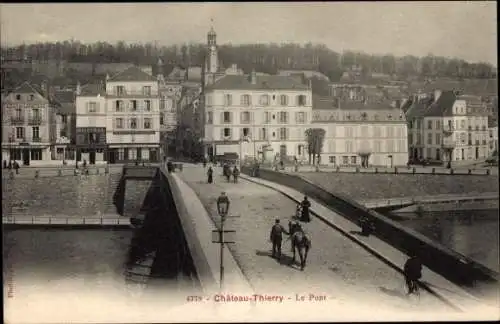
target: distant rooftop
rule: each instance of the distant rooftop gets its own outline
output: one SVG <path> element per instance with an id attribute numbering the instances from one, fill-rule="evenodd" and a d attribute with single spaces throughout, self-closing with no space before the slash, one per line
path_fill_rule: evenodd
<path id="1" fill-rule="evenodd" d="M 250 83 L 250 75 L 227 75 L 218 80 L 216 83 L 208 87 L 207 90 L 309 90 L 308 86 L 298 81 L 291 77 L 287 76 L 267 75 L 269 76 L 255 76 L 256 80 L 255 84 Z"/>

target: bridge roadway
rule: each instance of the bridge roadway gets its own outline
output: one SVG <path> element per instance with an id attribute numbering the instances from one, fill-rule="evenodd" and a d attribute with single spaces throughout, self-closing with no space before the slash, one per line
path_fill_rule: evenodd
<path id="1" fill-rule="evenodd" d="M 182 173 L 178 173 L 179 177 L 193 189 L 213 219 L 217 221 L 215 201 L 221 191 L 226 191 L 231 202 L 229 214 L 241 216 L 226 220 L 226 229 L 236 230 L 235 244 L 230 244 L 229 248 L 240 268 L 257 293 L 284 295 L 289 301 L 294 302 L 297 293 L 306 296 L 307 301 L 311 295 L 326 297 L 326 301 L 306 302 L 299 305 L 305 311 L 312 305 L 325 307 L 329 314 L 316 314 L 320 317 L 306 317 L 310 320 L 322 320 L 343 317 L 342 310 L 356 311 L 359 319 L 371 306 L 372 314 L 369 320 L 384 320 L 388 314 L 412 314 L 412 319 L 437 319 L 441 315 L 448 319 L 460 313 L 460 318 L 464 318 L 463 308 L 459 308 L 422 289 L 420 302 L 404 297 L 404 279 L 398 271 L 318 218 L 313 217 L 311 223 L 305 225 L 306 232 L 311 236 L 312 244 L 307 267 L 304 272 L 288 264 L 291 254 L 289 241 L 284 240 L 283 249 L 284 256 L 280 262 L 270 257 L 271 244 L 268 240 L 270 228 L 278 217 L 285 226 L 295 213 L 296 202 L 277 191 L 242 178 L 238 183 L 228 183 L 223 178 L 221 168 L 214 168 L 214 184 L 207 184 L 206 170 L 201 166 L 190 166 L 186 165 Z M 481 304 L 468 294 L 457 297 L 462 304 L 473 305 L 473 315 L 486 315 L 477 311 Z M 441 279 L 440 284 L 445 284 L 445 291 L 451 283 Z M 342 305 L 342 309 L 333 308 L 335 314 L 331 314 L 333 305 Z M 452 295 L 461 295 L 461 291 L 450 290 Z M 283 304 L 290 308 L 295 304 Z M 313 202 L 314 209 L 317 203 Z"/>

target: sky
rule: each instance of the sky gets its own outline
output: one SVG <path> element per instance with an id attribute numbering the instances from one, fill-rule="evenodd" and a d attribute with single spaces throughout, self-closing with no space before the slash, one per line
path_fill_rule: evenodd
<path id="1" fill-rule="evenodd" d="M 142 42 L 157 41 L 161 45 L 206 42 L 206 34 L 212 25 L 217 33 L 217 42 L 221 44 L 306 42 L 321 43 L 336 51 L 357 50 L 372 54 L 384 54 L 424 56 L 431 53 L 435 55 L 460 58 L 473 62 L 486 62 L 497 65 L 497 37 L 496 2 L 479 1 L 441 2 L 299 2 L 195 3 L 116 3 L 0 4 L 1 45 L 50 41 L 79 40 L 85 43 L 104 41 L 114 43 L 121 39 L 127 42 Z"/>

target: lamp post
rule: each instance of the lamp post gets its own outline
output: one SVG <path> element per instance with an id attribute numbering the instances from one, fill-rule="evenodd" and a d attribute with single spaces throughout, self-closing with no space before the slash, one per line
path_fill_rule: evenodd
<path id="1" fill-rule="evenodd" d="M 220 289 L 222 290 L 223 286 L 224 274 L 224 259 L 223 255 L 224 249 L 224 222 L 228 213 L 230 203 L 228 198 L 223 191 L 219 197 L 218 196 L 217 203 L 217 207 L 218 213 L 221 218 L 221 223 L 219 232 L 220 238 Z"/>

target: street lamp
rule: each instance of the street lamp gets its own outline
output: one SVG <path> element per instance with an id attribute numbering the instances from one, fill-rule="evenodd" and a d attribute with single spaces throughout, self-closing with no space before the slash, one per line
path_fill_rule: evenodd
<path id="1" fill-rule="evenodd" d="M 228 213 L 230 202 L 224 191 L 220 195 L 217 200 L 217 205 L 218 213 L 221 218 L 220 233 L 219 235 L 220 239 L 220 288 L 222 291 L 224 276 L 224 259 L 223 255 L 224 251 L 224 222 Z"/>

